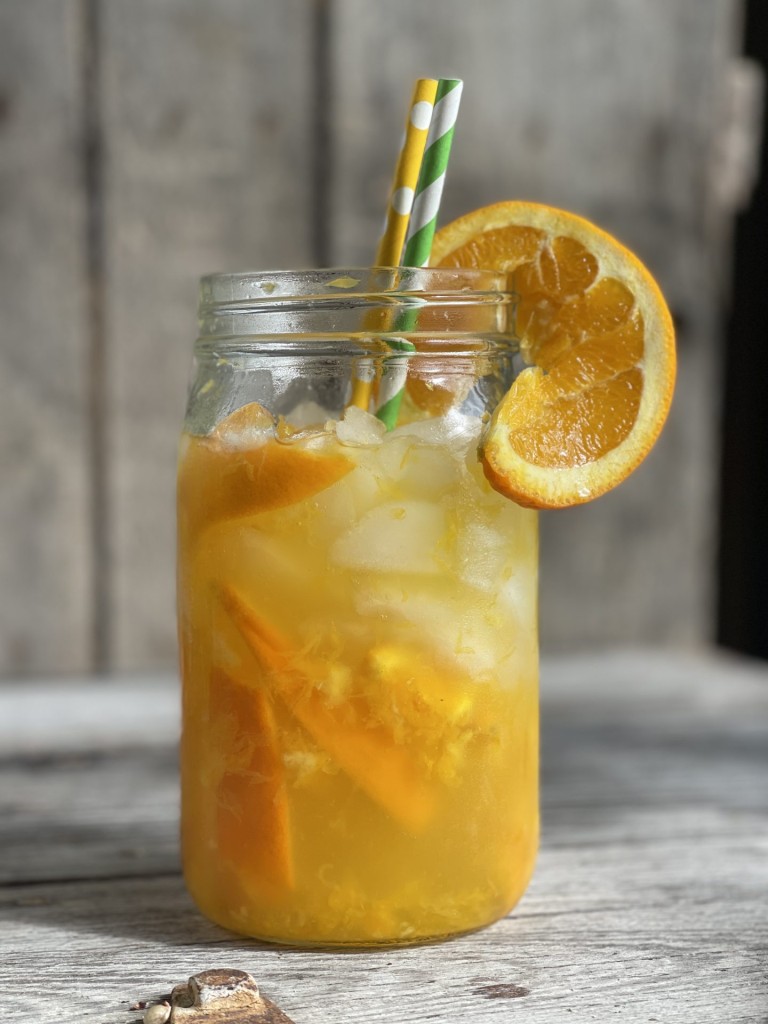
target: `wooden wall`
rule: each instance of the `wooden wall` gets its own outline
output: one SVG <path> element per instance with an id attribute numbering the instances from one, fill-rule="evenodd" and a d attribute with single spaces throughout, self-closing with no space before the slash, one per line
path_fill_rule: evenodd
<path id="1" fill-rule="evenodd" d="M 730 211 L 722 200 L 713 157 L 721 130 L 729 66 L 739 47 L 740 0 L 426 0 L 326 0 L 8 0 L 0 6 L 0 460 L 0 674 L 139 669 L 173 664 L 173 475 L 195 320 L 195 279 L 203 271 L 368 261 L 374 248 L 413 77 L 458 74 L 467 83 L 444 203 L 445 218 L 499 199 L 521 197 L 562 205 L 592 217 L 637 249 L 660 279 L 680 324 L 680 381 L 671 422 L 656 452 L 624 488 L 588 507 L 543 518 L 542 633 L 547 650 L 629 643 L 696 644 L 712 637 L 720 337 Z"/>

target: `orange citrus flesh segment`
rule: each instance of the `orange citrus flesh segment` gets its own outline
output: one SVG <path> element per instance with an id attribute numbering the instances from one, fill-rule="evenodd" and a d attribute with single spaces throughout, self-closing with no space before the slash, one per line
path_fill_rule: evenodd
<path id="1" fill-rule="evenodd" d="M 639 465 L 659 436 L 671 403 L 676 365 L 672 319 L 657 285 L 640 261 L 612 237 L 576 215 L 533 203 L 507 202 L 477 210 L 443 228 L 434 238 L 432 266 L 489 268 L 507 273 L 516 297 L 515 329 L 524 359 L 531 365 L 522 371 L 495 411 L 480 451 L 485 474 L 496 489 L 523 505 L 539 508 L 565 507 L 591 500 L 616 486 Z"/>
<path id="2" fill-rule="evenodd" d="M 384 726 L 366 721 L 365 715 L 355 715 L 352 701 L 331 708 L 323 699 L 313 683 L 323 669 L 290 649 L 286 639 L 250 607 L 233 587 L 224 584 L 221 589 L 222 603 L 262 668 L 266 679 L 293 715 L 314 740 L 368 796 L 408 830 L 418 832 L 426 826 L 435 811 L 433 797 L 410 753 L 396 744 L 391 734 Z"/>
<path id="3" fill-rule="evenodd" d="M 179 474 L 179 507 L 191 521 L 187 524 L 192 533 L 200 526 L 286 507 L 311 497 L 334 484 L 353 468 L 353 462 L 341 454 L 319 452 L 294 444 L 280 443 L 266 432 L 273 421 L 271 415 L 257 403 L 251 403 L 236 411 L 219 424 L 209 436 L 188 447 L 182 456 Z"/>
<path id="4" fill-rule="evenodd" d="M 246 685 L 220 670 L 214 670 L 211 681 L 211 721 L 213 729 L 225 729 L 230 740 L 227 752 L 228 763 L 217 786 L 216 834 L 218 855 L 232 864 L 245 876 L 253 879 L 268 894 L 277 895 L 292 890 L 295 884 L 287 792 L 276 724 L 268 696 L 260 689 Z"/>
<path id="5" fill-rule="evenodd" d="M 428 412 L 433 416 L 442 416 L 456 403 L 456 395 L 449 388 L 433 384 L 427 379 L 413 372 L 407 377 L 406 384 L 407 394 L 417 408 Z"/>

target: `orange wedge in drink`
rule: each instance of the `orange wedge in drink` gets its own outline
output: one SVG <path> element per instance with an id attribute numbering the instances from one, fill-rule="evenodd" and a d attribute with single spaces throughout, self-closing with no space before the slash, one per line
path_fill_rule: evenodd
<path id="1" fill-rule="evenodd" d="M 210 714 L 213 729 L 219 721 L 225 725 L 232 747 L 222 754 L 233 762 L 226 765 L 217 786 L 216 837 L 219 856 L 260 887 L 264 893 L 278 896 L 292 889 L 295 883 L 288 803 L 282 758 L 274 715 L 269 698 L 263 690 L 243 683 L 221 670 L 215 670 L 211 682 L 212 701 Z"/>
<path id="2" fill-rule="evenodd" d="M 221 602 L 262 669 L 264 685 L 276 695 L 313 739 L 360 788 L 369 797 L 409 831 L 417 832 L 425 827 L 434 812 L 433 796 L 410 752 L 398 743 L 387 727 L 370 721 L 368 714 L 355 714 L 354 701 L 331 707 L 325 700 L 314 682 L 323 675 L 323 667 L 291 648 L 286 638 L 251 607 L 231 585 L 222 585 L 220 593 Z"/>
<path id="3" fill-rule="evenodd" d="M 507 272 L 516 300 L 514 330 L 527 364 L 495 411 L 480 449 L 484 472 L 494 488 L 525 507 L 556 508 L 582 504 L 612 489 L 627 477 L 647 455 L 662 429 L 671 404 L 676 364 L 673 323 L 656 281 L 636 257 L 607 233 L 578 216 L 543 205 L 510 201 L 479 209 L 444 227 L 435 237 L 431 263 L 437 267 L 475 267 Z"/>
<path id="4" fill-rule="evenodd" d="M 306 447 L 304 442 L 280 443 L 271 432 L 273 421 L 271 414 L 258 403 L 249 403 L 228 416 L 207 437 L 197 438 L 182 453 L 179 472 L 179 507 L 188 521 L 180 524 L 194 532 L 200 526 L 286 507 L 311 497 L 335 483 L 353 468 L 353 462 L 337 452 L 325 452 Z"/>

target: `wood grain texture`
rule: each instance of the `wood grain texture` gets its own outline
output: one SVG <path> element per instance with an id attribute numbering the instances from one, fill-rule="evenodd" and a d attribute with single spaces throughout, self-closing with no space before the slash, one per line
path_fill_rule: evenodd
<path id="1" fill-rule="evenodd" d="M 94 618 L 105 620 L 104 659 L 115 668 L 169 667 L 175 660 L 173 485 L 175 453 L 195 326 L 195 279 L 204 270 L 369 259 L 376 243 L 412 79 L 423 73 L 463 74 L 466 88 L 444 203 L 445 219 L 498 198 L 518 196 L 567 206 L 598 220 L 638 250 L 659 277 L 679 321 L 681 370 L 673 417 L 657 450 L 626 486 L 593 505 L 543 517 L 542 637 L 547 650 L 623 641 L 694 644 L 712 633 L 718 408 L 717 339 L 727 259 L 727 221 L 713 161 L 728 60 L 739 46 L 734 29 L 744 0 L 550 0 L 483 0 L 468 11 L 460 2 L 361 4 L 356 0 L 221 0 L 215 6 L 200 0 L 17 1 L 0 12 L 0 295 L 3 311 L 0 422 L 0 530 L 13 540 L 0 546 L 0 674 L 84 670 L 92 660 Z M 97 99 L 104 160 L 95 152 L 103 194 L 86 196 L 83 166 L 87 155 L 84 12 L 97 14 L 97 71 L 89 93 Z M 104 267 L 91 267 L 104 300 L 103 369 L 90 361 L 86 240 L 89 210 L 97 208 Z M 93 370 L 104 371 L 103 420 L 93 412 Z M 315 130 L 327 85 L 329 104 Z"/>
<path id="2" fill-rule="evenodd" d="M 711 638 L 714 627 L 714 555 L 719 401 L 717 344 L 727 255 L 724 228 L 731 212 L 717 207 L 711 158 L 720 129 L 718 117 L 727 64 L 740 45 L 736 34 L 739 0 L 648 0 L 643 4 L 606 0 L 559 0 L 538 4 L 520 0 L 485 0 L 468 11 L 461 0 L 444 0 L 439 6 L 398 0 L 382 5 L 336 0 L 332 6 L 334 166 L 331 220 L 333 260 L 369 260 L 375 247 L 411 81 L 419 75 L 462 75 L 465 87 L 443 204 L 442 223 L 476 207 L 507 198 L 529 199 L 571 209 L 597 221 L 637 251 L 658 278 L 679 323 L 680 380 L 670 421 L 657 450 L 625 486 L 590 506 L 542 517 L 542 640 L 546 650 L 588 647 L 607 642 L 690 644 Z"/>
<path id="3" fill-rule="evenodd" d="M 110 678 L 106 686 L 103 677 L 90 677 L 84 682 L 79 679 L 35 679 L 32 687 L 25 681 L 7 680 L 2 689 L 2 714 L 0 718 L 0 758 L 36 757 L 42 751 L 47 756 L 93 753 L 122 748 L 138 749 L 166 745 L 177 737 L 180 721 L 180 694 L 168 676 L 141 676 Z"/>
<path id="4" fill-rule="evenodd" d="M 2 334 L 0 338 L 0 535 L 0 674 L 48 671 L 83 671 L 91 658 L 91 580 L 88 383 L 88 332 L 86 302 L 85 249 L 86 231 L 79 145 L 82 131 L 82 27 L 79 2 L 65 0 L 53 5 L 43 0 L 0 5 L 0 298 L 2 302 Z"/>
<path id="5" fill-rule="evenodd" d="M 311 6 L 300 0 L 271 4 L 226 0 L 212 5 L 201 0 L 169 0 L 159 5 L 148 0 L 102 0 L 103 117 L 107 155 L 107 246 L 109 419 L 108 428 L 111 553 L 111 664 L 124 669 L 171 665 L 175 660 L 174 591 L 175 528 L 174 517 L 175 460 L 196 327 L 196 283 L 203 272 L 312 264 L 310 208 Z"/>
<path id="6" fill-rule="evenodd" d="M 768 1001 L 765 961 L 768 943 L 768 670 L 732 659 L 621 652 L 546 662 L 543 667 L 543 844 L 535 879 L 518 909 L 498 925 L 450 943 L 397 951 L 341 953 L 284 949 L 232 937 L 198 915 L 175 869 L 176 775 L 173 760 L 175 682 L 169 679 L 107 687 L 67 685 L 69 713 L 62 711 L 62 729 L 83 727 L 78 704 L 87 696 L 94 717 L 102 707 L 103 732 L 85 731 L 78 765 L 68 744 L 62 749 L 39 722 L 26 727 L 34 697 L 0 693 L 0 721 L 13 710 L 18 732 L 37 731 L 39 746 L 20 740 L 17 754 L 0 764 L 0 794 L 14 794 L 16 812 L 0 814 L 0 851 L 12 851 L 13 866 L 0 890 L 0 933 L 5 939 L 0 977 L 0 1011 L 13 1024 L 92 1021 L 96 1024 L 127 1024 L 137 1018 L 127 1009 L 134 1000 L 158 997 L 196 971 L 218 966 L 246 969 L 298 1024 L 427 1020 L 481 1022 L 516 1018 L 536 1022 L 663 1021 L 667 1024 L 764 1024 Z M 134 712 L 118 727 L 107 723 L 123 707 L 141 705 L 154 726 L 148 734 Z M 155 849 L 125 870 L 118 855 L 129 834 L 134 846 Z M 93 828 L 66 835 L 61 822 L 88 820 Z"/>

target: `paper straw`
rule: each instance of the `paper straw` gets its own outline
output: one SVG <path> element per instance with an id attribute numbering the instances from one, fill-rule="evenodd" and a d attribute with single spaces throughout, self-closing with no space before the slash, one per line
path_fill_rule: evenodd
<path id="1" fill-rule="evenodd" d="M 462 81 L 457 79 L 440 79 L 438 86 L 433 114 L 428 133 L 425 151 L 416 187 L 406 238 L 403 262 L 405 266 L 423 267 L 428 265 L 454 132 L 463 86 Z"/>
<path id="2" fill-rule="evenodd" d="M 432 79 L 418 79 L 415 85 L 408 114 L 402 146 L 398 157 L 389 200 L 384 230 L 377 249 L 375 262 L 377 266 L 400 266 L 406 233 L 433 111 L 439 81 Z M 375 370 L 372 360 L 359 360 L 355 370 L 350 404 L 366 410 L 369 406 Z"/>
<path id="3" fill-rule="evenodd" d="M 416 352 L 413 343 L 404 338 L 387 338 L 388 346 L 398 352 L 407 354 L 387 356 L 379 385 L 376 417 L 384 423 L 388 431 L 395 428 L 407 378 L 408 353 Z M 403 323 L 399 322 L 396 329 L 402 330 L 406 329 Z M 410 311 L 405 314 L 406 318 L 412 316 Z M 415 322 L 416 316 L 411 318 Z"/>
<path id="4" fill-rule="evenodd" d="M 434 79 L 420 79 L 416 82 L 409 112 L 403 143 L 399 156 L 392 187 L 385 226 L 376 255 L 376 266 L 400 266 L 412 206 L 426 146 L 439 82 Z"/>
<path id="5" fill-rule="evenodd" d="M 435 103 L 413 201 L 406 237 L 403 266 L 426 267 L 429 263 L 446 173 L 463 86 L 462 81 L 457 79 L 439 79 Z M 386 362 L 379 390 L 377 416 L 391 431 L 396 424 L 406 384 L 408 361 L 407 355 L 390 357 Z M 412 330 L 418 318 L 418 310 L 405 310 L 398 320 L 395 330 L 406 332 Z M 405 339 L 388 339 L 388 344 L 402 352 L 415 351 L 415 346 Z"/>

